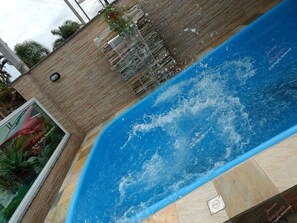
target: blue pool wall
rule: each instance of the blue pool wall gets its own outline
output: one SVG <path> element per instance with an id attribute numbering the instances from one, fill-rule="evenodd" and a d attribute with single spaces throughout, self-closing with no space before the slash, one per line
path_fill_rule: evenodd
<path id="1" fill-rule="evenodd" d="M 100 142 L 105 133 L 113 123 L 120 121 L 124 115 L 131 110 L 136 109 L 144 104 L 168 86 L 178 82 L 182 75 L 189 72 L 200 62 L 206 59 L 216 51 L 222 48 L 246 33 L 252 33 L 258 31 L 253 28 L 259 25 L 260 27 L 266 24 L 267 25 L 265 18 L 268 18 L 278 12 L 282 11 L 282 9 L 296 0 L 286 0 L 284 1 L 256 20 L 251 24 L 238 33 L 218 47 L 204 56 L 203 58 L 183 71 L 146 97 L 134 105 L 128 110 L 124 112 L 119 116 L 117 117 L 104 128 L 97 139 L 86 162 L 81 175 L 70 206 L 66 222 L 71 223 L 73 219 L 74 212 L 77 204 L 80 193 L 88 182 L 84 181 L 89 170 L 95 153 L 97 152 L 96 148 L 100 147 Z M 139 222 L 155 213 L 164 207 L 175 201 L 196 189 L 200 186 L 210 181 L 234 167 L 275 144 L 297 133 L 297 125 L 294 126 L 258 146 L 233 160 L 227 163 L 223 166 L 214 171 L 209 175 L 204 177 L 188 186 L 181 189 L 177 192 L 169 196 L 135 216 L 133 219 L 129 219 L 129 222 Z"/>

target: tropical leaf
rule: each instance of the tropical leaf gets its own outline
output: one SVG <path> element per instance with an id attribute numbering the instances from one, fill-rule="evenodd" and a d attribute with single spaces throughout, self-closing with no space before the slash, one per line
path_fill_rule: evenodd
<path id="1" fill-rule="evenodd" d="M 53 35 L 62 36 L 62 34 L 60 30 L 61 29 L 55 29 L 51 30 L 51 32 Z"/>
<path id="2" fill-rule="evenodd" d="M 76 32 L 80 29 L 81 25 L 81 24 L 78 23 L 70 20 L 66 20 L 63 24 L 56 29 L 51 30 L 51 33 L 59 37 L 53 44 L 53 49 L 55 49 L 58 47 L 70 37 Z"/>
<path id="3" fill-rule="evenodd" d="M 53 44 L 53 50 L 54 50 L 60 46 L 61 45 L 62 45 L 65 40 L 62 38 L 58 38 L 60 39 L 56 39 Z"/>
<path id="4" fill-rule="evenodd" d="M 4 69 L 6 64 L 10 64 L 8 60 L 2 55 L 0 53 L 0 83 L 1 83 L 7 86 L 8 84 L 9 86 L 10 82 L 11 75 Z"/>

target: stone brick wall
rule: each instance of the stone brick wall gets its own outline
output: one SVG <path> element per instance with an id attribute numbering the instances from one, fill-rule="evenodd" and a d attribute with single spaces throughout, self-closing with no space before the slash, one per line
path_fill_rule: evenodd
<path id="1" fill-rule="evenodd" d="M 27 100 L 34 95 L 62 125 L 68 125 L 64 127 L 71 132 L 75 130 L 85 134 L 94 127 L 114 114 L 121 108 L 128 103 L 136 99 L 129 87 L 116 72 L 112 70 L 108 61 L 100 50 L 99 51 L 93 41 L 94 37 L 100 34 L 107 26 L 103 21 L 101 17 L 98 17 L 61 47 L 50 55 L 42 62 L 35 67 L 27 74 L 23 76 L 14 82 L 13 85 Z M 51 82 L 49 76 L 55 72 L 60 72 L 61 78 L 56 82 Z"/>
<path id="2" fill-rule="evenodd" d="M 73 119 L 63 112 L 62 109 L 56 101 L 55 98 L 51 97 L 51 94 L 47 92 L 47 89 L 43 89 L 42 87 L 33 75 L 24 75 L 20 80 L 14 83 L 14 86 L 22 96 L 23 94 L 27 100 L 28 100 L 34 97 L 39 100 L 42 104 L 58 121 L 67 131 L 78 136 L 79 138 L 83 139 L 84 135 L 85 135 L 82 129 L 76 123 Z"/>
<path id="3" fill-rule="evenodd" d="M 33 96 L 37 97 L 41 102 L 62 124 L 71 123 L 71 133 L 73 126 L 80 132 L 86 133 L 100 123 L 115 113 L 126 104 L 136 99 L 129 87 L 116 72 L 112 70 L 105 56 L 94 44 L 93 39 L 108 27 L 101 16 L 97 17 L 66 43 L 28 73 L 14 82 L 13 85 L 27 100 Z M 240 25 L 259 15 L 278 1 L 252 0 L 224 0 L 216 1 L 202 0 L 176 1 L 168 0 L 163 1 L 155 0 L 148 1 L 126 0 L 118 0 L 117 5 L 132 5 L 138 1 L 151 20 L 154 26 L 159 32 L 167 47 L 182 68 L 196 60 L 198 54 L 209 47 L 214 42 Z M 61 79 L 53 84 L 48 77 L 54 72 L 61 73 Z M 64 121 L 65 117 L 68 121 Z"/>

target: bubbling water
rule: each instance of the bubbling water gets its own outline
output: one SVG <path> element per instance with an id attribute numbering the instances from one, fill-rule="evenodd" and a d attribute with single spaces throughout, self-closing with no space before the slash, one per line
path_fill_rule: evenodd
<path id="1" fill-rule="evenodd" d="M 237 96 L 233 93 L 224 77 L 226 70 L 237 80 L 239 85 L 255 75 L 256 71 L 253 67 L 252 58 L 246 58 L 226 62 L 215 68 L 199 73 L 194 77 L 171 86 L 161 93 L 155 100 L 153 107 L 164 106 L 170 103 L 170 107 L 166 111 L 143 115 L 142 120 L 132 124 L 126 141 L 120 149 L 131 149 L 135 139 L 153 135 L 158 131 L 163 133 L 164 137 L 160 138 L 165 146 L 161 148 L 156 147 L 154 152 L 142 165 L 138 170 L 132 170 L 120 179 L 118 189 L 120 196 L 118 205 L 122 204 L 128 194 L 132 193 L 136 195 L 146 191 L 150 191 L 157 187 L 161 188 L 161 193 L 155 194 L 150 199 L 127 210 L 124 217 L 117 220 L 120 222 L 136 213 L 153 204 L 165 196 L 175 192 L 190 183 L 218 168 L 233 157 L 242 154 L 244 146 L 248 144 L 253 133 L 253 127 L 245 107 Z M 216 151 L 219 146 L 220 152 Z M 211 141 L 212 137 L 216 140 Z M 218 153 L 220 155 L 212 155 Z"/>

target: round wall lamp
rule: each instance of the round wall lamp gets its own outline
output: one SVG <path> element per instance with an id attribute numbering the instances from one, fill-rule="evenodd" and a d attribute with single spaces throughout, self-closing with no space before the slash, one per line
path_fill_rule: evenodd
<path id="1" fill-rule="evenodd" d="M 53 82 L 55 82 L 60 79 L 60 74 L 57 72 L 54 73 L 50 76 L 50 80 Z"/>

